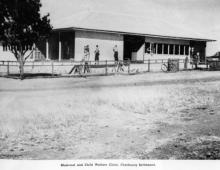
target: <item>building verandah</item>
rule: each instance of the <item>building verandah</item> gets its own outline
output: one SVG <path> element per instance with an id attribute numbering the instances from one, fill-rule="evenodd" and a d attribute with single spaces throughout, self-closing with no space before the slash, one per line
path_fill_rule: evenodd
<path id="1" fill-rule="evenodd" d="M 164 38 L 144 36 L 134 36 L 136 37 L 135 39 L 133 35 L 132 37 L 134 38 L 124 38 L 125 43 L 125 47 L 124 50 L 128 52 L 123 52 L 126 54 L 124 58 L 133 61 L 137 61 L 152 59 L 169 59 L 167 58 L 185 59 L 186 57 L 190 58 L 191 54 L 199 52 L 201 62 L 205 60 L 206 52 L 206 41 L 202 41 L 188 40 L 180 39 Z M 130 46 L 126 47 L 129 42 Z M 133 41 L 132 43 L 128 41 Z"/>
<path id="2" fill-rule="evenodd" d="M 165 59 L 172 58 L 183 59 L 187 57 L 190 58 L 191 52 L 199 52 L 201 61 L 205 61 L 206 51 L 206 41 L 197 41 L 193 40 L 165 38 L 145 36 L 111 33 L 100 32 L 80 30 L 70 30 L 66 31 L 53 31 L 50 37 L 46 40 L 36 45 L 37 49 L 34 55 L 42 55 L 41 60 L 49 60 L 62 61 L 66 60 L 75 61 L 81 61 L 83 58 L 83 47 L 88 44 L 90 48 L 90 61 L 94 61 L 94 54 L 95 46 L 99 44 L 100 50 L 100 60 L 114 60 L 113 53 L 113 46 L 117 45 L 119 52 L 119 60 L 142 61 L 150 59 Z"/>
<path id="3" fill-rule="evenodd" d="M 53 31 L 48 39 L 41 41 L 35 44 L 35 48 L 34 57 L 36 61 L 38 61 L 47 60 L 45 61 L 52 60 L 56 61 L 69 60 L 74 59 L 75 37 L 75 33 L 74 31 L 62 32 Z"/>
<path id="4" fill-rule="evenodd" d="M 65 60 L 76 61 L 82 61 L 84 56 L 84 48 L 87 44 L 88 45 L 90 49 L 90 60 L 94 62 L 94 52 L 97 44 L 100 48 L 100 60 L 114 60 L 113 53 L 113 48 L 116 44 L 117 45 L 119 52 L 119 59 L 123 61 L 123 36 L 118 34 L 104 33 L 95 32 L 87 31 L 80 31 L 76 30 L 78 31 L 54 31 L 48 39 L 44 42 L 42 42 L 36 45 L 37 46 L 36 50 L 37 52 L 41 52 L 41 55 L 43 55 L 42 59 L 47 60 L 61 61 Z M 43 43 L 45 48 L 43 48 L 42 49 Z"/>
<path id="5" fill-rule="evenodd" d="M 183 59 L 184 58 L 189 56 L 190 52 L 190 43 L 188 42 L 190 41 L 178 39 L 180 40 L 174 39 L 168 39 L 156 38 L 146 37 L 145 42 L 145 52 L 144 57 L 145 59 L 158 58 L 164 58 L 164 59 L 172 57 L 173 58 Z"/>
<path id="6" fill-rule="evenodd" d="M 60 61 L 63 60 L 67 60 L 74 59 L 75 38 L 75 32 L 73 31 L 70 31 L 66 32 L 53 32 L 49 39 L 47 39 L 46 44 L 46 60 L 56 60 Z"/>

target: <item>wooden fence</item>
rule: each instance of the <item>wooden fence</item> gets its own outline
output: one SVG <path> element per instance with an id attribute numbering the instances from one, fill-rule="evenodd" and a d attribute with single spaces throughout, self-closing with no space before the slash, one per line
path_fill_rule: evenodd
<path id="1" fill-rule="evenodd" d="M 81 70 L 81 73 L 77 72 L 70 72 L 75 66 L 76 70 L 78 66 L 78 68 L 85 68 L 85 63 L 80 61 L 72 61 L 68 60 L 58 61 L 27 61 L 24 66 L 24 69 L 25 73 L 29 73 L 33 74 L 40 73 L 44 73 L 51 74 L 52 76 L 56 75 L 67 76 L 72 76 L 81 74 L 90 75 L 96 75 L 96 74 L 100 75 L 119 74 L 117 73 L 125 74 L 129 74 L 145 72 L 161 71 L 161 65 L 165 63 L 169 63 L 167 59 L 148 59 L 150 60 L 132 61 L 121 61 L 117 62 L 108 60 L 96 62 L 94 61 L 88 61 L 87 66 L 90 70 Z M 0 61 L 0 74 L 3 75 L 18 74 L 19 72 L 19 63 L 16 61 Z M 186 70 L 190 67 L 189 63 L 187 59 L 178 59 L 178 62 L 180 66 L 180 70 Z M 155 69 L 156 67 L 157 65 L 157 69 Z"/>

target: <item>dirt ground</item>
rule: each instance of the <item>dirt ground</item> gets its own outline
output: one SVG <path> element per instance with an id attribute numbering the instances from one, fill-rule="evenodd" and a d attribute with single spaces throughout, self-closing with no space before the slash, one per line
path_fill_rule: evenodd
<path id="1" fill-rule="evenodd" d="M 3 159 L 220 159 L 220 76 L 220 72 L 190 71 L 185 72 L 171 73 L 151 73 L 131 76 L 125 75 L 121 75 L 102 77 L 72 78 L 61 78 L 45 79 L 41 78 L 24 80 L 23 81 L 4 78 L 0 78 L 0 158 Z"/>

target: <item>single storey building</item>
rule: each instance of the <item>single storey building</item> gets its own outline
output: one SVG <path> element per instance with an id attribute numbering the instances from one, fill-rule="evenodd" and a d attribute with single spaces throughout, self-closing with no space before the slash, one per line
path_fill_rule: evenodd
<path id="1" fill-rule="evenodd" d="M 206 56 L 206 48 L 207 42 L 214 40 L 205 38 L 193 31 L 185 30 L 176 26 L 173 24 L 166 23 L 166 21 L 159 21 L 145 20 L 145 18 L 139 18 L 134 16 L 92 12 L 87 11 L 81 13 L 79 18 L 79 15 L 70 16 L 56 23 L 50 37 L 46 40 L 38 43 L 33 47 L 35 51 L 29 60 L 55 60 L 60 61 L 64 60 L 81 61 L 84 56 L 84 47 L 89 44 L 90 54 L 90 60 L 94 62 L 95 56 L 94 52 L 97 44 L 99 46 L 100 54 L 99 60 L 114 60 L 113 49 L 116 44 L 117 46 L 120 60 L 142 61 L 150 59 L 161 59 L 176 58 L 183 59 L 190 56 L 191 52 L 199 52 L 200 57 L 200 61 L 204 61 Z M 0 53 L 1 60 L 3 55 L 11 55 L 7 52 L 3 53 L 1 48 Z"/>

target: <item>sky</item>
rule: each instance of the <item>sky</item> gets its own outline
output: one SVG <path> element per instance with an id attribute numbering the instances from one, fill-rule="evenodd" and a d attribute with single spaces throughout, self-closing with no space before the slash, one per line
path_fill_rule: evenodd
<path id="1" fill-rule="evenodd" d="M 83 11 L 88 11 L 105 12 L 109 13 L 130 15 L 138 17 L 150 17 L 154 18 L 156 17 L 164 20 L 170 22 L 177 24 L 185 29 L 190 29 L 206 37 L 217 40 L 217 42 L 208 43 L 207 48 L 207 55 L 213 55 L 216 51 L 220 51 L 220 0 L 41 0 L 42 6 L 41 13 L 43 14 L 50 13 L 51 24 L 52 24 L 62 19 L 71 15 L 76 15 Z"/>

